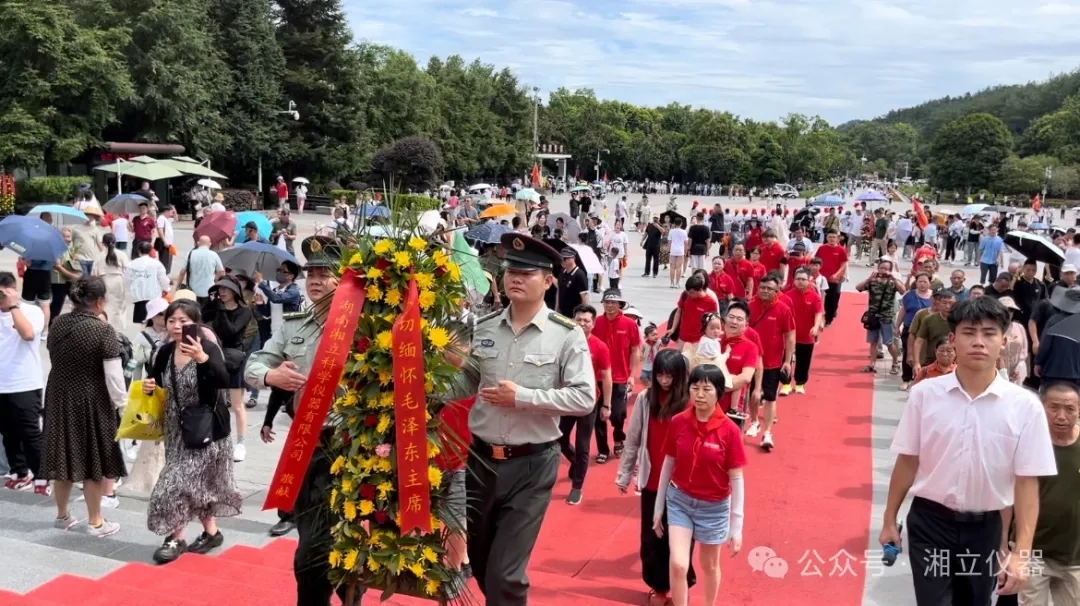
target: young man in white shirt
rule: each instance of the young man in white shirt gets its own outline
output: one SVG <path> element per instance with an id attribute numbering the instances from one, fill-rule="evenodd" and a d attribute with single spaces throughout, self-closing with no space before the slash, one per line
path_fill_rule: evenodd
<path id="1" fill-rule="evenodd" d="M 159 260 L 165 268 L 167 273 L 171 273 L 172 265 L 172 249 L 174 242 L 173 220 L 175 216 L 175 210 L 170 206 L 162 210 L 157 219 L 156 223 L 159 239 L 155 244 L 155 248 L 158 253 Z"/>
<path id="2" fill-rule="evenodd" d="M 124 215 L 118 215 L 112 219 L 110 227 L 116 240 L 116 250 L 127 251 L 130 240 L 130 220 Z"/>
<path id="3" fill-rule="evenodd" d="M 907 521 L 910 561 L 918 605 L 954 604 L 989 606 L 995 592 L 1002 595 L 1015 594 L 1025 583 L 1038 513 L 1039 495 L 1038 477 L 1057 474 L 1046 414 L 1035 394 L 998 376 L 995 365 L 1002 353 L 1010 317 L 1008 310 L 992 297 L 972 297 L 955 306 L 949 316 L 949 341 L 956 349 L 957 367 L 954 373 L 922 381 L 912 388 L 891 448 L 899 454 L 891 478 L 879 543 L 902 546 L 896 520 L 908 490 L 914 495 Z M 1015 545 L 1010 552 L 1007 531 L 1011 518 L 1015 518 Z"/>
<path id="4" fill-rule="evenodd" d="M 35 474 L 39 472 L 44 439 L 41 430 L 43 377 L 40 354 L 41 335 L 45 327 L 45 317 L 41 308 L 31 304 L 22 304 L 15 288 L 16 278 L 11 272 L 0 272 L 0 429 L 10 472 L 4 483 L 8 489 L 33 491 L 41 495 L 49 495 L 47 480 L 35 480 Z"/>

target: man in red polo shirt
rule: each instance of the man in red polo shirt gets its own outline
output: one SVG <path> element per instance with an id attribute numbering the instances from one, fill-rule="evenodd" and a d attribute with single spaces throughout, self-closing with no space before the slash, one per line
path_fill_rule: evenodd
<path id="1" fill-rule="evenodd" d="M 569 505 L 579 505 L 582 498 L 582 489 L 589 462 L 589 451 L 596 419 L 606 420 L 609 415 L 612 390 L 611 358 L 608 346 L 593 334 L 597 313 L 595 308 L 586 304 L 580 304 L 573 309 L 574 320 L 582 329 L 585 334 L 590 352 L 597 387 L 596 404 L 594 411 L 584 416 L 562 416 L 560 420 L 560 430 L 562 434 L 559 441 L 561 451 L 570 463 L 569 475 L 573 486 L 566 500 Z M 575 431 L 574 446 L 570 442 L 570 431 Z"/>
<path id="2" fill-rule="evenodd" d="M 717 296 L 722 303 L 726 306 L 727 302 L 733 297 L 736 287 L 735 282 L 728 273 L 724 272 L 724 260 L 722 256 L 717 256 L 712 259 L 712 271 L 709 275 L 709 287 Z"/>
<path id="3" fill-rule="evenodd" d="M 795 322 L 795 360 L 793 376 L 794 390 L 796 394 L 804 394 L 815 343 L 824 325 L 824 311 L 821 297 L 811 285 L 809 268 L 800 268 L 794 271 L 794 286 L 783 293 L 782 300 L 791 309 Z M 790 382 L 781 386 L 779 395 L 785 396 L 790 394 L 793 388 Z"/>
<path id="4" fill-rule="evenodd" d="M 794 355 L 795 339 L 795 324 L 794 317 L 789 307 L 779 299 L 781 277 L 774 272 L 766 275 L 761 281 L 758 291 L 758 296 L 749 302 L 750 326 L 758 332 L 763 346 L 762 356 L 763 360 L 762 393 L 761 399 L 765 409 L 765 422 L 761 446 L 768 453 L 774 446 L 772 428 L 775 418 L 775 407 L 777 394 L 782 374 L 790 375 L 791 371 L 790 361 Z M 751 405 L 752 424 L 746 435 L 753 437 L 757 435 L 759 428 L 756 415 L 756 406 Z"/>
<path id="5" fill-rule="evenodd" d="M 606 344 L 610 352 L 612 388 L 609 402 L 615 457 L 621 456 L 625 439 L 624 426 L 626 415 L 627 396 L 632 386 L 632 378 L 640 375 L 642 342 L 637 324 L 621 312 L 627 303 L 618 289 L 608 289 L 603 293 L 602 300 L 604 314 L 596 318 L 592 334 Z M 598 453 L 596 463 L 606 463 L 611 454 L 608 447 L 607 422 L 602 415 L 595 423 Z"/>
<path id="6" fill-rule="evenodd" d="M 785 260 L 787 267 L 787 277 L 782 290 L 789 290 L 793 285 L 794 271 L 800 267 L 807 266 L 811 260 L 807 253 L 805 244 L 801 242 L 796 242 L 793 246 L 791 252 L 787 256 Z"/>
<path id="7" fill-rule="evenodd" d="M 732 279 L 734 284 L 733 297 L 739 299 L 746 299 L 749 294 L 753 294 L 751 289 L 753 282 L 753 266 L 750 261 L 746 258 L 746 250 L 744 244 L 736 244 L 732 250 L 732 259 L 724 265 L 724 270 Z"/>
<path id="8" fill-rule="evenodd" d="M 825 326 L 829 326 L 836 316 L 841 293 L 841 285 L 846 276 L 848 265 L 848 253 L 844 246 L 840 245 L 840 234 L 835 230 L 827 230 L 826 235 L 826 243 L 818 247 L 816 256 L 822 260 L 821 273 L 826 279 L 829 290 L 825 293 L 823 301 Z"/>
<path id="9" fill-rule="evenodd" d="M 786 255 L 784 249 L 777 240 L 777 236 L 773 230 L 769 229 L 764 232 L 762 236 L 761 255 L 760 261 L 765 268 L 766 272 L 779 272 L 782 283 L 785 278 L 785 273 L 784 266 L 786 262 Z"/>
<path id="10" fill-rule="evenodd" d="M 724 334 L 720 342 L 721 354 L 727 356 L 726 365 L 731 380 L 720 400 L 720 407 L 726 412 L 732 408 L 732 402 L 742 401 L 746 387 L 753 381 L 757 365 L 760 360 L 758 347 L 747 334 L 748 328 L 749 311 L 746 302 L 734 301 L 729 305 L 724 322 Z"/>
<path id="11" fill-rule="evenodd" d="M 133 230 L 134 240 L 132 244 L 132 259 L 138 257 L 138 246 L 140 242 L 145 241 L 152 244 L 154 240 L 158 237 L 157 224 L 153 216 L 151 216 L 148 203 L 144 202 L 139 204 L 139 214 L 131 220 Z"/>

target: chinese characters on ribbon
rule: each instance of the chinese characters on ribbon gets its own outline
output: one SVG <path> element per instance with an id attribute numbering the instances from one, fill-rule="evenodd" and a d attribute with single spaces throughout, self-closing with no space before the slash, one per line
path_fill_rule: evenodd
<path id="1" fill-rule="evenodd" d="M 401 525 L 401 531 L 404 535 L 416 528 L 425 533 L 431 531 L 428 468 L 423 348 L 416 280 L 410 280 L 403 312 L 394 323 L 392 332 L 396 449 Z"/>

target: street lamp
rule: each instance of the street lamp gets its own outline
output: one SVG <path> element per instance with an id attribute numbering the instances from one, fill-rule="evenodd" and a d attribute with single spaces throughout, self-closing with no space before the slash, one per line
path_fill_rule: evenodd
<path id="1" fill-rule="evenodd" d="M 277 115 L 286 114 L 293 118 L 295 121 L 299 121 L 300 117 L 300 113 L 296 108 L 296 103 L 292 100 L 288 100 L 288 110 L 281 110 L 273 112 L 273 115 Z M 258 158 L 257 179 L 258 185 L 259 196 L 262 197 L 264 193 L 263 190 L 263 173 L 261 151 Z"/>
<path id="2" fill-rule="evenodd" d="M 609 149 L 603 148 L 605 149 L 598 149 L 596 159 L 595 169 L 596 171 L 596 180 L 599 181 L 600 179 L 600 167 L 602 162 L 601 159 L 601 151 L 605 154 L 611 153 Z"/>
<path id="3" fill-rule="evenodd" d="M 534 121 L 533 144 L 533 152 L 535 157 L 538 153 L 539 148 L 538 145 L 538 110 L 540 103 L 539 92 L 539 88 L 534 86 L 533 88 L 534 98 Z"/>

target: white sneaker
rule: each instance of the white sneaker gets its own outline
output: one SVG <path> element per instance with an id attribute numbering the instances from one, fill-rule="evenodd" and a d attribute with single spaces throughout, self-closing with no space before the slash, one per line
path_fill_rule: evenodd
<path id="1" fill-rule="evenodd" d="M 74 516 L 69 514 L 68 518 L 64 519 L 58 518 L 54 519 L 53 527 L 62 530 L 69 530 L 79 524 L 79 520 Z"/>
<path id="2" fill-rule="evenodd" d="M 115 522 L 111 522 L 107 520 L 103 520 L 102 524 L 96 528 L 88 524 L 85 531 L 91 536 L 98 538 L 102 538 L 110 536 L 117 533 L 121 526 Z"/>
<path id="3" fill-rule="evenodd" d="M 246 447 L 244 443 L 235 443 L 233 453 L 233 458 L 234 462 L 243 462 L 246 458 Z"/>
<path id="4" fill-rule="evenodd" d="M 749 428 L 746 433 L 746 437 L 756 437 L 760 431 L 760 426 L 758 421 L 754 421 Z"/>
<path id="5" fill-rule="evenodd" d="M 117 496 L 113 495 L 104 495 L 101 500 L 101 508 L 115 509 L 119 507 L 119 500 Z"/>
<path id="6" fill-rule="evenodd" d="M 771 432 L 767 431 L 763 434 L 761 442 L 761 448 L 767 452 L 771 451 L 774 447 L 773 438 Z"/>

